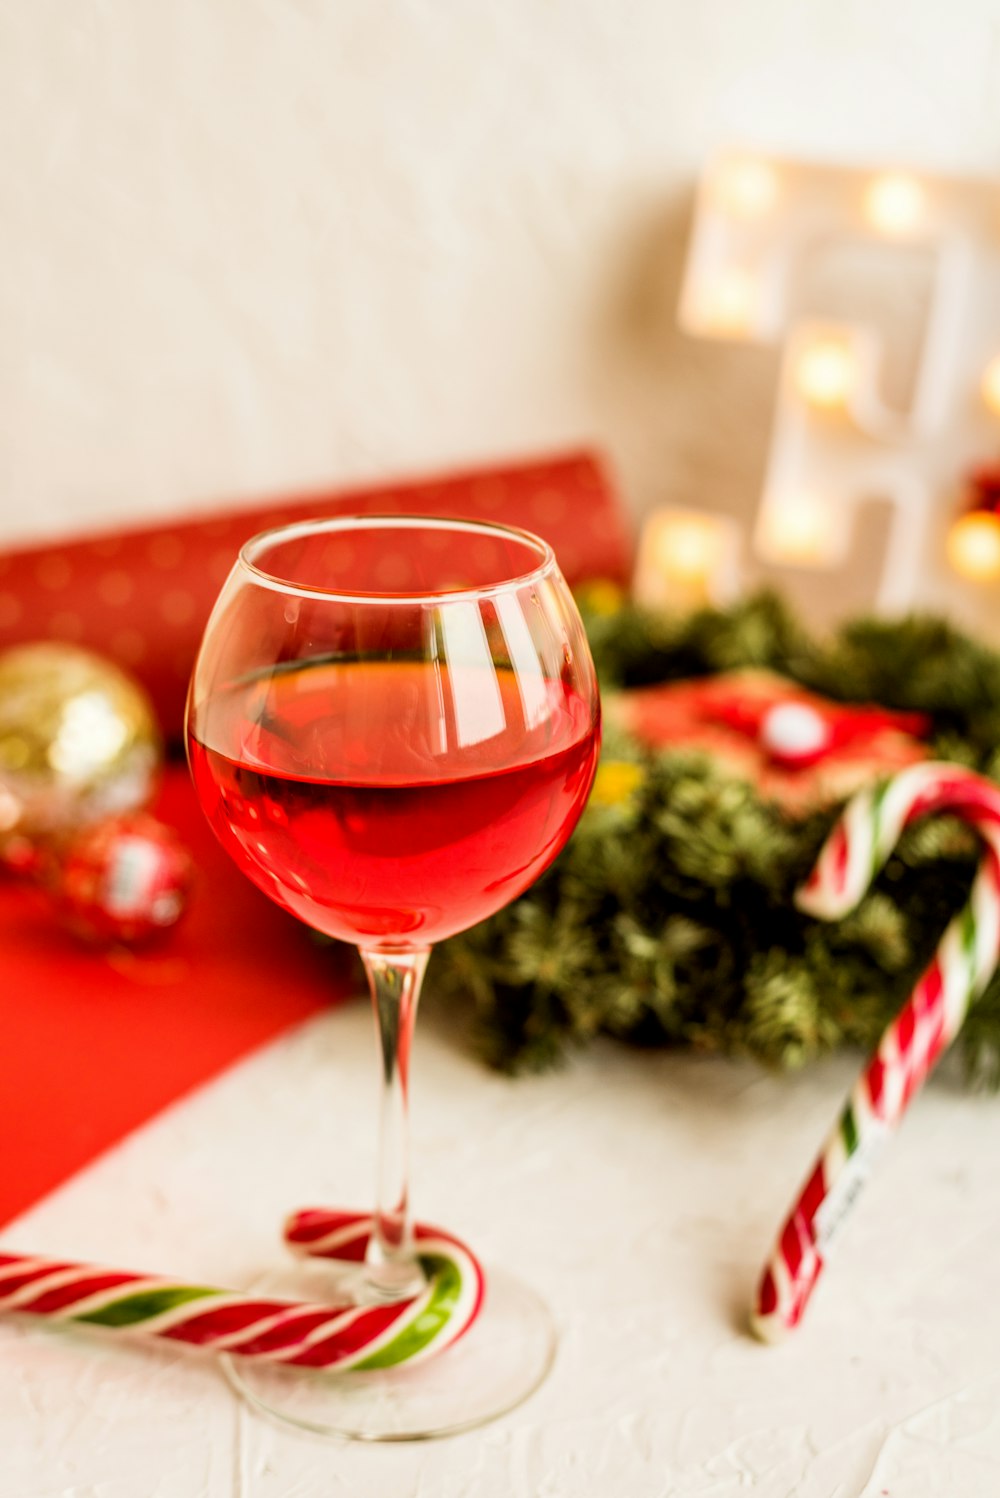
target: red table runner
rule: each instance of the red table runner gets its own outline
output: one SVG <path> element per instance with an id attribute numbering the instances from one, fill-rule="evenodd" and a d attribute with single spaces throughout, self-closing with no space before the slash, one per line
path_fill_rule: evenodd
<path id="1" fill-rule="evenodd" d="M 158 948 L 134 954 L 87 949 L 59 927 L 38 891 L 11 883 L 0 886 L 0 1024 L 0 1137 L 5 1141 L 0 1172 L 0 1224 L 19 1213 L 156 1112 L 249 1051 L 364 983 L 348 948 L 316 944 L 304 927 L 273 905 L 238 873 L 211 833 L 195 801 L 185 766 L 172 766 L 166 776 L 156 813 L 178 830 L 198 863 L 197 883 L 189 911 L 176 931 Z"/>

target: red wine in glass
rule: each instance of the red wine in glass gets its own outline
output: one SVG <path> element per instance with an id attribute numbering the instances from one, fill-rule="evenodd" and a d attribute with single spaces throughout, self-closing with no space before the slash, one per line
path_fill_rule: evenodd
<path id="1" fill-rule="evenodd" d="M 452 672 L 421 662 L 323 662 L 305 663 L 232 688 L 213 699 L 190 743 L 190 762 L 201 804 L 225 847 L 243 872 L 279 903 L 325 934 L 362 945 L 432 944 L 484 919 L 522 893 L 562 849 L 587 799 L 596 751 L 596 726 L 587 700 L 560 680 L 544 683 L 545 712 L 536 711 L 538 726 L 530 729 L 513 672 L 493 672 L 501 730 L 489 743 L 458 744 L 446 718 L 462 688 Z M 429 724 L 422 704 L 440 698 L 446 722 Z M 480 684 L 466 677 L 467 699 L 483 695 Z M 377 761 L 370 752 L 373 736 L 381 745 Z M 440 743 L 428 740 L 440 728 Z"/>

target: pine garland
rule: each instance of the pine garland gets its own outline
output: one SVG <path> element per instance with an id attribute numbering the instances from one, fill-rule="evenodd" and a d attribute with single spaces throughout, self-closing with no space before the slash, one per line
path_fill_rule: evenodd
<path id="1" fill-rule="evenodd" d="M 794 1067 L 846 1043 L 869 1048 L 899 1008 L 950 918 L 966 898 L 977 860 L 977 845 L 965 827 L 943 818 L 911 828 L 859 909 L 839 924 L 820 924 L 797 913 L 790 897 L 813 861 L 837 811 L 829 808 L 796 822 L 706 756 L 687 750 L 650 754 L 620 733 L 607 737 L 594 794 L 576 833 L 556 864 L 518 902 L 441 948 L 433 987 L 457 1007 L 474 1003 L 481 1046 L 493 1064 L 511 1070 L 549 1067 L 570 1047 L 603 1032 L 640 1046 L 665 1045 L 756 1057 L 769 1065 Z M 933 752 L 1000 780 L 1000 656 L 936 618 L 848 623 L 827 645 L 809 638 L 775 596 L 764 593 L 729 611 L 707 610 L 681 620 L 643 614 L 600 584 L 580 599 L 604 691 L 750 666 L 770 668 L 836 700 L 882 704 L 931 716 Z M 970 1081 L 1000 1086 L 1000 979 L 993 980 L 962 1030 L 961 1047 Z"/>

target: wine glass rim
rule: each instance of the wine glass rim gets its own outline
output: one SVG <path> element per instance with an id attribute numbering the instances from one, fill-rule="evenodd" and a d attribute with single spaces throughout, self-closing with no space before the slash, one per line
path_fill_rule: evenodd
<path id="1" fill-rule="evenodd" d="M 360 602 L 368 601 L 386 605 L 432 603 L 482 597 L 498 594 L 539 581 L 557 567 L 554 550 L 547 541 L 526 529 L 499 523 L 471 519 L 385 512 L 377 514 L 352 514 L 330 517 L 319 517 L 281 524 L 258 533 L 244 543 L 238 552 L 238 564 L 251 574 L 256 582 L 273 590 L 293 596 L 328 601 Z M 535 566 L 494 583 L 429 591 L 425 589 L 404 590 L 307 586 L 262 567 L 255 558 L 270 545 L 307 535 L 361 529 L 429 529 L 460 531 L 515 540 L 533 549 L 539 559 Z"/>

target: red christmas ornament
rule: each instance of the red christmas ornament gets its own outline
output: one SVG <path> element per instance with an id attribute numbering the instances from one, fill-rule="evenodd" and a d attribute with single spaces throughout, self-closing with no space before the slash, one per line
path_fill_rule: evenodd
<path id="1" fill-rule="evenodd" d="M 178 921 L 186 908 L 193 872 L 191 859 L 174 832 L 146 813 L 136 813 L 102 822 L 79 833 L 65 848 L 55 870 L 52 886 L 56 904 L 67 923 L 81 937 L 104 944 L 140 945 L 164 933 Z"/>

